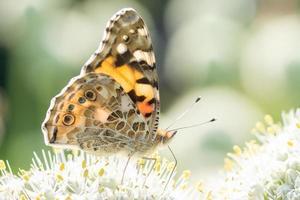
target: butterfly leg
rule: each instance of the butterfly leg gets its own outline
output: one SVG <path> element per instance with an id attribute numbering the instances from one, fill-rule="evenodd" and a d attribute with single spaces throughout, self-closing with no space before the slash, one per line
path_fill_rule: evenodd
<path id="1" fill-rule="evenodd" d="M 173 157 L 174 161 L 174 163 L 175 163 L 173 168 L 172 169 L 171 173 L 166 184 L 164 188 L 164 192 L 165 191 L 172 177 L 177 166 L 177 160 L 175 155 L 172 150 L 170 146 L 169 145 L 167 146 Z"/>
<path id="2" fill-rule="evenodd" d="M 122 185 L 124 180 L 126 170 L 128 166 L 129 162 L 132 157 L 134 153 L 130 153 L 128 156 L 128 158 L 125 166 L 123 172 L 121 182 Z"/>
<path id="3" fill-rule="evenodd" d="M 153 170 L 156 164 L 157 160 L 157 158 L 143 157 L 142 158 L 142 159 L 149 160 L 153 161 L 153 162 L 150 169 L 145 178 L 143 185 L 143 188 L 145 186 L 147 179 Z"/>

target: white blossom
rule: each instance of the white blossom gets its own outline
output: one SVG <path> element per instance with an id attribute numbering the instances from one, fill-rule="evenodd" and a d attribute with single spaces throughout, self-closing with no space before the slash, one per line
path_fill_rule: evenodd
<path id="1" fill-rule="evenodd" d="M 257 140 L 247 142 L 244 148 L 237 146 L 233 147 L 234 153 L 229 153 L 225 161 L 225 169 L 221 176 L 210 189 L 212 194 L 211 199 L 218 199 L 239 200 L 243 199 L 256 200 L 274 199 L 285 200 L 293 200 L 300 199 L 300 109 L 282 114 L 282 124 L 276 124 L 270 115 L 265 116 L 264 123 L 258 122 L 253 132 Z"/>
<path id="2" fill-rule="evenodd" d="M 156 155 L 157 162 L 153 166 L 153 160 L 148 160 L 142 159 L 130 161 L 126 170 L 123 184 L 121 184 L 121 179 L 127 159 L 127 158 L 115 155 L 107 157 L 98 157 L 79 151 L 74 152 L 58 151 L 54 153 L 42 151 L 41 157 L 34 153 L 30 170 L 20 170 L 17 175 L 13 174 L 9 166 L 8 162 L 0 161 L 0 168 L 1 172 L 0 181 L 0 199 L 20 199 L 24 200 L 31 199 L 41 200 L 48 199 L 81 200 L 106 199 L 110 200 L 121 199 L 195 199 L 200 197 L 201 193 L 194 187 L 188 184 L 188 180 L 190 176 L 190 171 L 185 171 L 177 179 L 174 174 L 170 182 L 164 190 L 167 181 L 175 164 Z"/>

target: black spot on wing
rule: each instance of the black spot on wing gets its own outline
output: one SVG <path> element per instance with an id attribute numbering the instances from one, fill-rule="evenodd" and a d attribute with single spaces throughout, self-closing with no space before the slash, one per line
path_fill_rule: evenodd
<path id="1" fill-rule="evenodd" d="M 153 84 L 154 87 L 158 89 L 158 82 L 156 81 L 154 81 Z"/>
<path id="2" fill-rule="evenodd" d="M 128 50 L 122 54 L 117 54 L 117 58 L 115 62 L 115 65 L 116 67 L 121 66 L 127 63 L 129 63 L 129 61 L 132 56 L 129 50 Z"/>
<path id="3" fill-rule="evenodd" d="M 145 116 L 146 118 L 151 116 L 152 115 L 151 111 L 150 113 L 146 113 Z"/>
<path id="4" fill-rule="evenodd" d="M 156 102 L 156 100 L 157 99 L 153 98 L 149 101 L 147 102 L 150 104 L 152 104 Z"/>
<path id="5" fill-rule="evenodd" d="M 136 79 L 136 83 L 143 84 L 150 84 L 151 86 L 151 84 L 147 78 L 145 77 L 142 78 L 137 80 Z"/>
<path id="6" fill-rule="evenodd" d="M 52 137 L 49 142 L 50 143 L 54 143 L 56 141 L 57 135 L 58 130 L 57 127 L 54 127 L 52 135 Z"/>
<path id="7" fill-rule="evenodd" d="M 140 71 L 141 70 L 145 70 L 145 71 L 149 70 L 151 71 L 155 68 L 149 65 L 144 61 L 133 61 L 129 63 L 129 65 Z"/>
<path id="8" fill-rule="evenodd" d="M 134 90 L 130 90 L 128 93 L 128 94 L 135 104 L 138 100 L 140 102 L 144 101 L 146 97 L 144 96 L 140 96 L 136 95 L 135 91 Z"/>
<path id="9" fill-rule="evenodd" d="M 139 64 L 141 68 L 147 70 L 145 69 L 149 70 L 153 70 L 154 68 L 154 66 L 149 65 L 146 61 L 142 60 L 138 62 L 140 63 Z"/>
<path id="10" fill-rule="evenodd" d="M 110 27 L 106 27 L 105 31 L 107 32 L 111 32 L 111 27 L 109 26 Z M 113 21 L 110 21 L 111 24 Z"/>
<path id="11" fill-rule="evenodd" d="M 109 42 L 107 41 L 109 40 L 105 39 L 103 41 L 102 39 L 102 44 L 105 45 Z"/>

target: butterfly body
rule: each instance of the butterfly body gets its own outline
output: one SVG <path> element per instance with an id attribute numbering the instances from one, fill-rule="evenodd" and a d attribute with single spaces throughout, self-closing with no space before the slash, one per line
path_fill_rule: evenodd
<path id="1" fill-rule="evenodd" d="M 124 152 L 128 154 L 137 153 L 143 154 L 150 152 L 158 146 L 167 143 L 175 134 L 158 129 L 159 113 L 159 103 L 158 80 L 155 64 L 155 60 L 150 37 L 146 26 L 141 18 L 134 9 L 121 9 L 108 23 L 104 37 L 100 46 L 83 67 L 79 76 L 72 78 L 68 85 L 56 96 L 51 100 L 51 104 L 48 110 L 46 118 L 42 124 L 42 128 L 46 144 L 53 146 L 79 148 L 98 155 Z"/>

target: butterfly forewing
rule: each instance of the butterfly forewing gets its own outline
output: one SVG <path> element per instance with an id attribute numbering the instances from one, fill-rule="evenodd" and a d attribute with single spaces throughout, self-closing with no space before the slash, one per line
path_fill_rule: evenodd
<path id="1" fill-rule="evenodd" d="M 123 9 L 114 15 L 107 25 L 102 43 L 95 53 L 84 66 L 81 72 L 83 74 L 91 72 L 103 73 L 111 77 L 118 82 L 136 105 L 138 110 L 142 113 L 151 129 L 150 131 L 155 138 L 156 130 L 158 125 L 159 105 L 158 78 L 155 63 L 155 59 L 153 51 L 151 39 L 146 26 L 142 19 L 134 9 Z"/>

